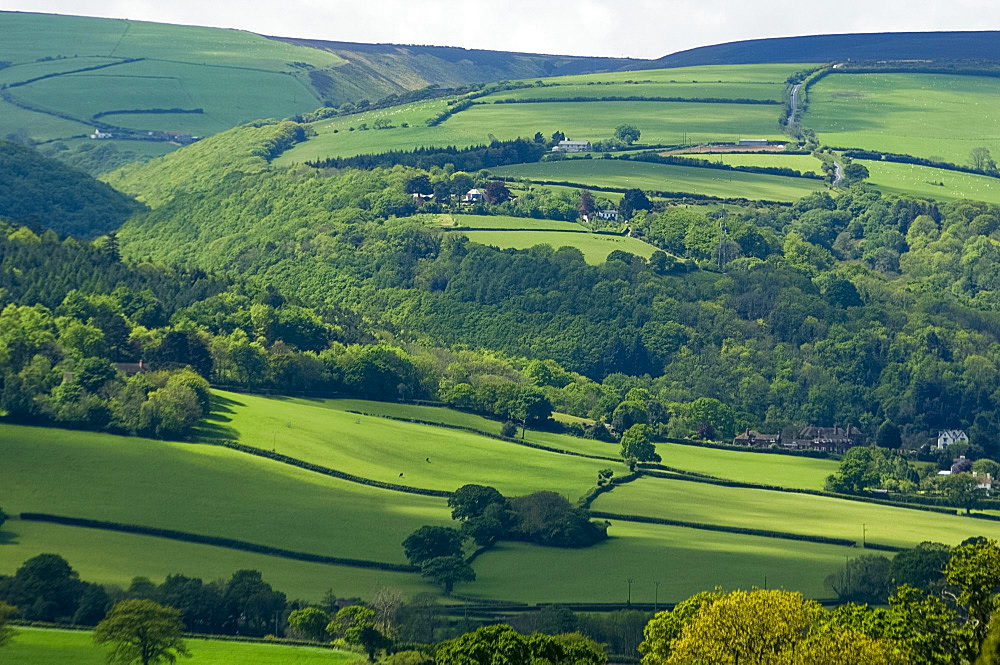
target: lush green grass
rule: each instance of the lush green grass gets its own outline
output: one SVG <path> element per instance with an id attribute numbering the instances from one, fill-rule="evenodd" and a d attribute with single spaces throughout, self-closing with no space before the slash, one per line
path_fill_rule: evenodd
<path id="1" fill-rule="evenodd" d="M 331 399 L 327 400 L 308 400 L 308 404 L 343 411 L 353 411 L 367 414 L 410 419 L 472 429 L 493 435 L 498 434 L 502 423 L 481 416 L 439 406 L 425 405 L 415 405 L 355 399 Z M 528 429 L 525 436 L 528 442 L 583 454 L 616 457 L 618 453 L 618 445 L 562 434 Z M 557 419 L 564 423 L 581 420 L 565 414 L 557 414 Z"/>
<path id="2" fill-rule="evenodd" d="M 320 106 L 304 69 L 293 64 L 300 61 L 317 68 L 337 67 L 345 62 L 334 53 L 292 45 L 242 31 L 168 25 L 142 22 L 2 12 L 0 16 L 0 59 L 16 65 L 3 71 L 1 81 L 22 81 L 44 74 L 63 72 L 123 58 L 145 58 L 137 62 L 47 79 L 9 90 L 16 99 L 85 119 L 99 111 L 174 107 L 206 109 L 205 115 L 162 116 L 111 116 L 105 121 L 135 128 L 172 130 L 203 134 L 261 117 L 290 115 Z M 81 132 L 35 118 L 5 114 L 0 114 L 0 130 L 7 132 L 26 127 L 33 137 L 44 139 L 70 136 Z M 65 58 L 35 63 L 40 58 L 60 58 Z"/>
<path id="3" fill-rule="evenodd" d="M 864 551 L 841 547 L 752 536 L 745 536 L 675 527 L 614 522 L 609 530 L 610 539 L 593 547 L 580 550 L 562 550 L 515 543 L 503 543 L 495 550 L 476 560 L 477 582 L 461 589 L 463 595 L 534 602 L 564 602 L 581 600 L 624 603 L 627 598 L 627 578 L 633 578 L 632 602 L 654 602 L 654 581 L 660 581 L 659 602 L 677 602 L 697 592 L 720 585 L 727 589 L 760 586 L 797 590 L 809 597 L 824 598 L 833 594 L 822 586 L 825 576 Z M 511 571 L 516 571 L 516 581 L 512 580 Z"/>
<path id="4" fill-rule="evenodd" d="M 36 138 L 68 137 L 75 136 L 86 136 L 93 132 L 93 127 L 85 124 L 37 112 L 29 111 L 0 99 L 0 130 L 4 135 L 11 133 L 27 132 L 29 136 Z"/>
<path id="5" fill-rule="evenodd" d="M 970 199 L 984 201 L 995 204 L 1000 204 L 1000 179 L 916 165 L 864 160 L 857 160 L 868 168 L 870 173 L 869 182 L 881 190 L 888 193 L 930 197 L 941 200 Z"/>
<path id="6" fill-rule="evenodd" d="M 840 147 L 865 148 L 927 157 L 937 157 L 959 164 L 967 163 L 970 151 L 976 147 L 987 147 L 995 154 L 1000 153 L 1000 111 L 996 104 L 1000 89 L 1000 79 L 986 77 L 915 74 L 836 74 L 825 77 L 810 90 L 809 107 L 802 123 L 817 132 L 822 143 Z"/>
<path id="7" fill-rule="evenodd" d="M 670 443 L 658 443 L 656 447 L 665 465 L 732 480 L 804 489 L 823 489 L 826 477 L 834 473 L 839 467 L 839 461 L 730 450 L 725 450 Z"/>
<path id="8" fill-rule="evenodd" d="M 690 82 L 703 83 L 782 83 L 792 74 L 805 69 L 815 68 L 815 65 L 786 63 L 774 64 L 730 65 L 713 65 L 669 68 L 654 70 L 628 71 L 565 76 L 554 80 L 564 83 L 611 82 L 638 81 L 652 81 L 658 83 L 686 83 Z"/>
<path id="9" fill-rule="evenodd" d="M 729 99 L 782 100 L 786 86 L 784 82 L 740 82 L 724 81 L 691 83 L 690 80 L 672 83 L 659 81 L 650 83 L 604 83 L 599 85 L 582 83 L 563 83 L 553 86 L 525 88 L 499 92 L 477 100 L 490 103 L 497 100 L 518 99 L 541 99 L 552 100 L 573 98 L 633 97 L 685 98 L 690 99 Z M 641 72 L 633 72 L 634 79 L 639 80 L 644 78 Z M 553 79 L 556 83 L 562 79 Z"/>
<path id="10" fill-rule="evenodd" d="M 586 229 L 578 223 L 552 220 L 524 218 L 505 216 L 471 215 L 456 215 L 441 215 L 441 225 L 447 228 L 454 227 L 477 229 L 514 229 L 537 230 L 566 231 L 585 231 Z"/>
<path id="11" fill-rule="evenodd" d="M 471 241 L 500 248 L 526 249 L 538 245 L 548 245 L 556 249 L 567 246 L 579 249 L 588 263 L 601 264 L 611 252 L 618 250 L 648 258 L 658 249 L 639 239 L 621 236 L 571 233 L 552 231 L 521 233 L 514 231 L 465 231 L 464 233 Z"/>
<path id="12" fill-rule="evenodd" d="M 678 156 L 696 159 L 702 159 L 734 166 L 750 166 L 788 168 L 804 173 L 810 171 L 821 175 L 822 162 L 811 155 L 795 155 L 776 153 L 765 153 L 743 154 L 739 153 L 721 154 L 692 154 Z"/>
<path id="13" fill-rule="evenodd" d="M 197 639 L 187 639 L 186 643 L 192 658 L 179 661 L 193 665 L 228 665 L 234 663 L 252 663 L 256 665 L 309 665 L 316 664 L 343 665 L 365 661 L 359 654 L 316 648 L 269 644 L 258 644 Z M 79 631 L 44 629 L 24 627 L 19 629 L 13 643 L 3 649 L 4 662 L 21 665 L 103 665 L 106 661 L 107 649 L 94 645 L 90 631 Z"/>
<path id="14" fill-rule="evenodd" d="M 510 166 L 491 170 L 494 174 L 538 181 L 558 181 L 619 188 L 639 188 L 658 191 L 695 193 L 728 198 L 733 197 L 762 200 L 792 201 L 826 187 L 822 181 L 800 178 L 638 162 L 596 159 L 592 160 L 567 160 Z"/>
<path id="15" fill-rule="evenodd" d="M 226 426 L 235 431 L 239 440 L 246 444 L 268 449 L 367 478 L 419 487 L 452 491 L 469 482 L 494 486 L 506 495 L 524 494 L 543 489 L 558 491 L 574 501 L 595 485 L 598 471 L 609 466 L 623 471 L 625 466 L 603 461 L 577 458 L 524 447 L 469 432 L 348 413 L 300 400 L 277 399 L 232 393 L 222 393 L 229 401 Z M 431 416 L 420 420 L 436 420 Z"/>
<path id="16" fill-rule="evenodd" d="M 594 510 L 724 525 L 791 532 L 801 534 L 862 540 L 862 524 L 867 525 L 867 540 L 883 544 L 911 547 L 927 539 L 954 545 L 971 536 L 1000 537 L 1000 524 L 970 518 L 826 497 L 761 490 L 724 487 L 702 483 L 654 478 L 643 478 L 601 495 L 593 504 Z"/>
<path id="17" fill-rule="evenodd" d="M 9 513 L 42 512 L 151 526 L 226 537 L 310 553 L 393 562 L 406 562 L 400 543 L 411 531 L 424 524 L 450 524 L 450 514 L 443 499 L 391 492 L 331 478 L 215 446 L 170 443 L 91 433 L 0 425 L 0 446 L 4 451 L 4 462 L 0 469 L 0 505 Z M 265 438 L 273 427 L 284 427 L 285 419 L 270 421 L 259 415 Z"/>
<path id="18" fill-rule="evenodd" d="M 227 579 L 238 569 L 261 570 L 264 579 L 290 597 L 318 602 L 327 589 L 333 589 L 339 596 L 371 598 L 378 589 L 385 586 L 398 588 L 409 594 L 436 591 L 415 574 L 304 562 L 225 548 L 183 542 L 160 538 L 77 527 L 14 520 L 6 523 L 0 533 L 0 575 L 12 574 L 24 561 L 43 553 L 57 553 L 64 557 L 84 580 L 127 587 L 134 576 L 144 576 L 159 582 L 172 574 L 181 574 L 206 580 Z M 321 519 L 337 519 L 334 514 Z M 130 501 L 130 497 L 122 496 L 121 501 Z M 263 511 L 259 518 L 265 520 Z"/>

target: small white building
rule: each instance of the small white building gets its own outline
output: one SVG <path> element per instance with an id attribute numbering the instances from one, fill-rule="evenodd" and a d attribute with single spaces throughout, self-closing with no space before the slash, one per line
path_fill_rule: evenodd
<path id="1" fill-rule="evenodd" d="M 552 152 L 566 152 L 571 153 L 584 152 L 588 152 L 592 150 L 591 142 L 587 141 L 582 141 L 562 140 L 557 145 L 552 148 Z"/>
<path id="2" fill-rule="evenodd" d="M 963 430 L 953 429 L 940 431 L 937 441 L 937 450 L 943 450 L 955 443 L 968 443 L 969 439 L 967 435 Z"/>
<path id="3" fill-rule="evenodd" d="M 90 136 L 91 139 L 109 139 L 113 136 L 111 133 L 103 132 L 100 128 L 95 128 L 94 132 Z"/>
<path id="4" fill-rule="evenodd" d="M 471 189 L 463 196 L 462 201 L 467 203 L 471 203 L 480 202 L 484 200 L 484 195 L 482 191 L 475 188 Z"/>
<path id="5" fill-rule="evenodd" d="M 739 139 L 737 146 L 748 147 L 755 147 L 768 146 L 770 142 L 768 139 Z"/>
<path id="6" fill-rule="evenodd" d="M 619 221 L 619 211 L 614 209 L 609 209 L 607 210 L 600 210 L 596 212 L 596 217 L 599 219 L 609 221 Z"/>

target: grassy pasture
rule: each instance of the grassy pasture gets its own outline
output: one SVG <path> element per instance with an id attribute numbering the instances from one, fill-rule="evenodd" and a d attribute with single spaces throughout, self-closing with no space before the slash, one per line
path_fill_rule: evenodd
<path id="1" fill-rule="evenodd" d="M 602 495 L 592 504 L 594 510 L 733 526 L 778 530 L 808 535 L 827 536 L 862 540 L 862 524 L 867 524 L 867 537 L 871 542 L 907 547 L 929 540 L 956 545 L 967 537 L 982 535 L 993 538 L 1000 536 L 1000 524 L 970 518 L 826 497 L 752 489 L 729 488 L 701 483 L 653 478 L 644 478 Z"/>
<path id="2" fill-rule="evenodd" d="M 927 158 L 936 157 L 959 164 L 967 163 L 970 151 L 976 147 L 987 147 L 995 154 L 1000 153 L 1000 111 L 995 104 L 1000 92 L 1000 79 L 986 77 L 921 74 L 836 74 L 825 77 L 811 89 L 809 107 L 803 121 L 804 125 L 815 130 L 824 144 L 845 147 L 873 149 L 914 155 Z"/>
<path id="3" fill-rule="evenodd" d="M 581 83 L 569 83 L 552 86 L 526 88 L 499 92 L 477 100 L 491 103 L 497 100 L 518 99 L 540 99 L 553 100 L 580 97 L 662 97 L 695 99 L 700 98 L 727 99 L 782 100 L 786 85 L 782 82 L 692 82 L 616 83 L 591 84 Z M 634 73 L 640 80 L 642 74 Z M 552 79 L 557 83 L 563 79 Z"/>
<path id="4" fill-rule="evenodd" d="M 473 242 L 505 249 L 525 249 L 539 245 L 548 245 L 556 249 L 567 246 L 579 249 L 588 263 L 595 265 L 602 264 L 611 252 L 618 250 L 649 258 L 657 248 L 636 238 L 606 235 L 570 233 L 551 231 L 520 233 L 516 231 L 462 231 Z"/>
<path id="5" fill-rule="evenodd" d="M 810 170 L 820 175 L 822 162 L 811 155 L 789 155 L 778 153 L 764 153 L 746 154 L 738 153 L 720 154 L 690 153 L 676 156 L 697 159 L 701 159 L 733 166 L 745 166 L 790 168 L 804 173 Z"/>
<path id="6" fill-rule="evenodd" d="M 426 126 L 425 121 L 446 108 L 445 100 L 435 100 L 312 123 L 318 135 L 284 153 L 274 163 L 285 165 L 330 157 L 347 156 L 393 150 L 410 150 L 425 146 L 466 146 L 489 143 L 491 134 L 499 139 L 529 138 L 539 131 L 548 136 L 557 131 L 562 131 L 574 139 L 599 140 L 612 136 L 615 127 L 626 121 L 641 128 L 643 143 L 668 144 L 679 143 L 686 137 L 689 142 L 736 141 L 740 136 L 781 137 L 777 127 L 778 108 L 774 106 L 759 105 L 650 102 L 646 103 L 606 102 L 478 105 L 456 114 L 435 127 Z M 395 128 L 373 131 L 356 131 L 362 123 L 370 127 L 380 117 L 388 117 Z M 403 129 L 402 122 L 411 125 Z"/>
<path id="7" fill-rule="evenodd" d="M 446 228 L 495 229 L 514 229 L 564 231 L 587 231 L 584 227 L 576 222 L 503 216 L 454 214 L 442 216 L 442 225 Z"/>
<path id="8" fill-rule="evenodd" d="M 443 499 L 391 492 L 331 478 L 215 446 L 159 442 L 139 438 L 5 425 L 0 426 L 0 446 L 5 454 L 0 473 L 0 504 L 8 513 L 41 512 L 150 526 L 227 537 L 309 553 L 393 562 L 406 562 L 400 542 L 422 524 L 450 524 L 450 514 Z"/>
<path id="9" fill-rule="evenodd" d="M 568 160 L 509 166 L 490 170 L 497 175 L 522 178 L 534 181 L 558 181 L 579 183 L 584 185 L 629 188 L 635 187 L 656 191 L 687 192 L 722 197 L 739 197 L 751 199 L 793 201 L 826 187 L 822 181 L 800 178 L 718 170 L 694 167 L 666 165 L 618 160 Z"/>
<path id="10" fill-rule="evenodd" d="M 627 596 L 626 578 L 633 578 L 632 602 L 652 603 L 654 599 L 654 581 L 660 581 L 659 602 L 677 602 L 697 592 L 720 585 L 727 589 L 763 586 L 801 591 L 806 597 L 825 598 L 833 595 L 822 585 L 826 575 L 843 566 L 846 556 L 856 557 L 863 551 L 835 546 L 655 525 L 613 522 L 609 540 L 584 550 L 563 550 L 518 543 L 504 543 L 475 561 L 477 581 L 461 589 L 462 595 L 532 602 L 559 602 L 580 601 L 625 603 Z"/>
<path id="11" fill-rule="evenodd" d="M 0 12 L 0 31 L 5 37 L 0 44 L 0 60 L 22 63 L 46 57 L 100 56 L 126 58 L 140 57 L 166 59 L 193 63 L 264 69 L 272 71 L 293 71 L 292 62 L 300 61 L 323 67 L 343 64 L 343 60 L 333 53 L 296 46 L 244 31 L 174 25 L 128 20 L 118 20 L 12 12 Z"/>
<path id="12" fill-rule="evenodd" d="M 507 495 L 524 494 L 543 489 L 558 491 L 574 501 L 595 485 L 598 470 L 612 465 L 619 473 L 626 468 L 622 464 L 571 457 L 529 448 L 468 432 L 348 413 L 298 400 L 277 399 L 222 392 L 230 400 L 227 427 L 233 429 L 242 443 L 268 449 L 367 478 L 419 487 L 452 491 L 467 483 L 489 484 Z M 395 494 L 382 492 L 390 502 Z"/>
<path id="13" fill-rule="evenodd" d="M 763 83 L 767 84 L 782 83 L 791 75 L 799 71 L 816 67 L 810 64 L 774 63 L 770 64 L 736 65 L 712 65 L 633 71 L 588 74 L 565 76 L 553 80 L 563 83 L 613 82 L 636 81 L 652 81 L 656 83 Z"/>
<path id="14" fill-rule="evenodd" d="M 774 485 L 802 489 L 823 489 L 825 478 L 839 469 L 839 462 L 831 460 L 709 448 L 670 443 L 656 443 L 656 449 L 663 459 L 663 464 L 673 467 L 736 481 Z"/>
<path id="15" fill-rule="evenodd" d="M 60 137 L 83 136 L 88 135 L 94 131 L 92 126 L 41 113 L 26 110 L 0 99 L 0 130 L 3 134 L 17 132 L 24 129 L 33 139 L 42 140 Z"/>
<path id="16" fill-rule="evenodd" d="M 181 661 L 193 665 L 224 665 L 232 663 L 253 663 L 257 665 L 309 665 L 318 664 L 341 665 L 363 662 L 365 658 L 353 653 L 316 648 L 269 644 L 258 644 L 198 639 L 187 639 L 186 644 L 193 657 Z M 19 627 L 12 643 L 4 649 L 5 662 L 27 665 L 103 665 L 106 661 L 107 649 L 95 645 L 92 640 L 92 633 L 88 631 L 56 630 L 25 627 Z"/>
<path id="17" fill-rule="evenodd" d="M 160 583 L 170 574 L 182 574 L 207 580 L 228 579 L 238 569 L 260 570 L 265 580 L 291 597 L 317 602 L 328 588 L 341 595 L 369 598 L 382 586 L 392 586 L 411 594 L 435 590 L 415 574 L 305 562 L 224 548 L 147 536 L 36 522 L 10 521 L 5 524 L 0 536 L 0 574 L 12 574 L 25 560 L 43 553 L 59 553 L 85 580 L 127 587 L 134 576 L 145 576 Z"/>
<path id="18" fill-rule="evenodd" d="M 502 423 L 481 416 L 439 406 L 403 404 L 356 399 L 301 400 L 311 406 L 319 406 L 340 411 L 353 411 L 367 414 L 411 419 L 473 429 L 492 435 L 498 434 Z M 528 442 L 579 453 L 602 456 L 618 457 L 618 445 L 556 433 L 528 429 L 525 436 Z M 583 420 L 564 414 L 557 414 L 557 419 L 567 422 Z"/>
<path id="19" fill-rule="evenodd" d="M 1000 205 L 1000 179 L 984 176 L 915 165 L 865 160 L 857 160 L 869 169 L 870 175 L 868 182 L 886 193 L 922 196 L 942 200 L 967 199 L 978 200 Z"/>
<path id="20" fill-rule="evenodd" d="M 62 73 L 79 69 L 120 62 L 119 58 L 97 57 L 71 57 L 39 62 L 29 62 L 10 66 L 6 68 L 0 69 L 0 85 L 26 81 L 41 76 L 57 73 Z"/>

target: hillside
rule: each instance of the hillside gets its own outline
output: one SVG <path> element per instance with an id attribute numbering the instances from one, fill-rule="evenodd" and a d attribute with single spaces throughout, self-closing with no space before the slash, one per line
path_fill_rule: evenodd
<path id="1" fill-rule="evenodd" d="M 4 173 L 0 181 L 0 219 L 19 225 L 27 226 L 39 232 L 50 228 L 63 236 L 71 235 L 79 238 L 88 239 L 116 230 L 141 206 L 116 190 L 84 173 L 68 167 L 56 160 L 44 157 L 33 149 L 0 140 L 0 172 Z"/>
<path id="2" fill-rule="evenodd" d="M 1000 31 L 970 31 L 965 32 L 906 32 L 818 35 L 745 40 L 695 48 L 671 54 L 650 63 L 649 68 L 706 65 L 796 62 L 833 62 L 844 61 L 943 60 L 1000 61 Z"/>

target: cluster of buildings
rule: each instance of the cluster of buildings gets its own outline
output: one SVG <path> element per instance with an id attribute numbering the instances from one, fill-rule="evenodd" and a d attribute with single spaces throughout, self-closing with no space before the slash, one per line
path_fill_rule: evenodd
<path id="1" fill-rule="evenodd" d="M 462 197 L 460 202 L 465 203 L 476 203 L 484 201 L 485 197 L 483 192 L 476 188 L 468 190 Z M 414 193 L 412 196 L 418 203 L 422 203 L 432 201 L 435 197 L 433 193 L 429 194 Z"/>
<path id="2" fill-rule="evenodd" d="M 842 453 L 854 446 L 864 443 L 864 438 L 860 430 L 852 425 L 827 427 L 819 427 L 810 425 L 802 428 L 796 432 L 795 436 L 789 439 L 784 439 L 781 434 L 765 434 L 749 429 L 735 437 L 733 444 L 753 448 L 769 448 L 775 445 L 786 450 L 806 450 Z"/>

